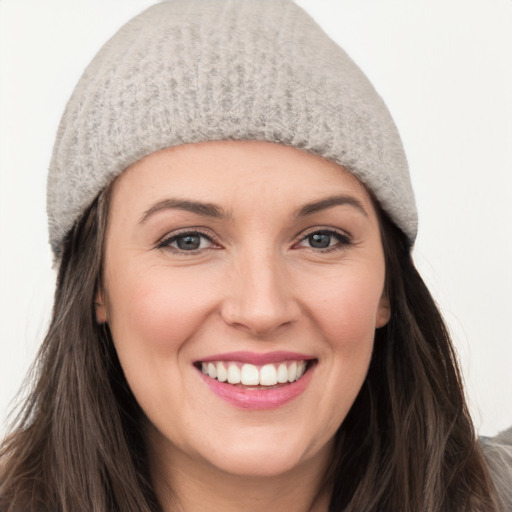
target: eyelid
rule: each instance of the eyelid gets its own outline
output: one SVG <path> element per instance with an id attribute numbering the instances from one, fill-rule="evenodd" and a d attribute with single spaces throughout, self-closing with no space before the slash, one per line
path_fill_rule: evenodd
<path id="1" fill-rule="evenodd" d="M 331 226 L 323 225 L 313 226 L 302 231 L 296 236 L 298 242 L 305 238 L 317 232 L 327 232 L 337 234 L 341 236 L 345 237 L 352 240 L 352 235 L 345 230 Z"/>
<path id="2" fill-rule="evenodd" d="M 184 251 L 170 246 L 170 243 L 175 239 L 188 234 L 195 234 L 200 235 L 207 239 L 212 243 L 220 247 L 220 243 L 218 237 L 208 229 L 200 227 L 191 226 L 177 229 L 167 233 L 156 242 L 154 246 L 157 249 L 166 249 L 173 250 L 177 253 L 187 253 L 192 254 L 213 248 L 209 247 L 204 249 L 199 249 L 195 251 Z"/>
<path id="3" fill-rule="evenodd" d="M 353 243 L 353 238 L 351 234 L 344 230 L 330 226 L 314 226 L 303 231 L 297 236 L 297 241 L 293 244 L 293 248 L 310 236 L 318 232 L 331 234 L 339 236 L 341 238 L 340 243 L 335 245 L 328 248 L 322 249 L 308 248 L 316 252 L 327 252 L 336 248 L 340 248 L 345 247 Z"/>
<path id="4" fill-rule="evenodd" d="M 172 247 L 170 243 L 181 236 L 189 234 L 201 235 L 215 245 L 218 245 L 215 249 L 222 247 L 218 238 L 211 230 L 203 227 L 190 226 L 171 231 L 162 236 L 153 246 L 157 249 L 168 249 L 180 254 L 193 254 L 214 248 L 210 247 L 193 251 L 185 251 Z M 335 248 L 345 247 L 352 244 L 352 237 L 347 231 L 330 226 L 314 226 L 303 231 L 296 236 L 296 240 L 293 245 L 294 248 L 308 237 L 319 232 L 335 235 L 341 238 L 338 244 L 331 246 L 331 250 Z M 316 252 L 327 252 L 329 248 L 323 249 L 309 248 Z"/>

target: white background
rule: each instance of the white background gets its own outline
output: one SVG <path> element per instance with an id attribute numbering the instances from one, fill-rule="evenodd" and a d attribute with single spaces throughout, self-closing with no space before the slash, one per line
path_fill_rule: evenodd
<path id="1" fill-rule="evenodd" d="M 398 125 L 408 154 L 420 215 L 420 231 L 414 254 L 417 264 L 440 305 L 452 331 L 465 378 L 471 411 L 480 434 L 492 435 L 512 422 L 512 1 L 508 0 L 305 0 L 299 1 L 362 67 L 386 101 Z M 0 0 L 0 433 L 5 432 L 7 412 L 45 332 L 51 307 L 54 279 L 47 239 L 45 208 L 45 182 L 54 136 L 64 105 L 85 66 L 108 37 L 131 17 L 155 1 L 151 0 Z"/>

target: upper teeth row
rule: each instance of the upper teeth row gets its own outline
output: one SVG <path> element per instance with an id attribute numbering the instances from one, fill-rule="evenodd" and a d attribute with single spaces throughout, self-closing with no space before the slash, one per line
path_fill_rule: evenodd
<path id="1" fill-rule="evenodd" d="M 298 379 L 304 374 L 306 367 L 306 361 L 293 361 L 288 364 L 284 362 L 277 364 L 267 364 L 261 367 L 258 367 L 252 364 L 244 364 L 240 367 L 236 362 L 202 362 L 202 373 L 221 382 L 227 382 L 231 384 L 255 385 L 272 386 L 281 383 L 292 382 Z"/>

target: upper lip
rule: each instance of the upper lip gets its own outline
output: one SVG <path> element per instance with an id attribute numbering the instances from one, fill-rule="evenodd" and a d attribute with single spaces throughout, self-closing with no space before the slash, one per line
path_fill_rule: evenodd
<path id="1" fill-rule="evenodd" d="M 311 355 L 300 353 L 285 351 L 277 351 L 265 353 L 259 353 L 244 351 L 235 351 L 237 352 L 222 353 L 209 356 L 196 360 L 195 363 L 203 362 L 226 361 L 234 361 L 256 365 L 262 365 L 291 360 L 311 360 L 316 358 Z"/>

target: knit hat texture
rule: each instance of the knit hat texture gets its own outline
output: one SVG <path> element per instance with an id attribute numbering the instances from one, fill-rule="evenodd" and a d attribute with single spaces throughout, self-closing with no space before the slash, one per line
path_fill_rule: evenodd
<path id="1" fill-rule="evenodd" d="M 403 147 L 395 125 L 384 103 L 367 78 L 342 49 L 329 38 L 309 15 L 290 0 L 165 0 L 146 10 L 122 27 L 99 51 L 80 79 L 67 105 L 59 127 L 49 171 L 47 194 L 50 240 L 54 254 L 58 258 L 64 238 L 76 221 L 106 185 L 131 164 L 153 152 L 180 144 L 216 140 L 263 140 L 293 146 L 326 158 L 346 168 L 371 190 L 390 217 L 405 232 L 412 246 L 417 232 L 417 214 Z"/>

